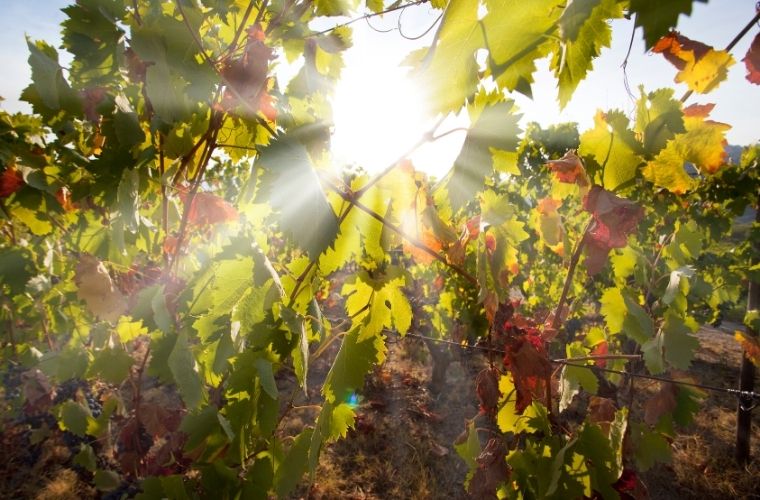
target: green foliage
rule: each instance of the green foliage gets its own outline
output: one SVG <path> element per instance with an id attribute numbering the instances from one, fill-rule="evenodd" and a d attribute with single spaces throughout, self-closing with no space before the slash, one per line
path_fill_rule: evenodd
<path id="1" fill-rule="evenodd" d="M 329 167 L 329 101 L 351 43 L 351 27 L 339 26 L 320 34 L 309 28 L 317 17 L 343 16 L 357 8 L 358 1 L 318 1 L 313 3 L 202 0 L 197 2 L 80 0 L 64 10 L 63 47 L 74 58 L 66 70 L 46 42 L 28 40 L 32 81 L 21 97 L 33 106 L 34 116 L 0 112 L 0 321 L 4 332 L 0 365 L 9 374 L 23 367 L 23 396 L 26 410 L 52 415 L 59 429 L 34 429 L 36 437 L 64 431 L 88 441 L 72 453 L 74 462 L 93 473 L 93 485 L 103 492 L 117 489 L 128 476 L 140 481 L 141 497 L 190 498 L 198 494 L 226 498 L 284 498 L 306 474 L 314 475 L 324 444 L 346 437 L 356 422 L 354 402 L 367 374 L 385 359 L 387 337 L 419 329 L 457 342 L 498 342 L 506 357 L 482 397 L 497 435 L 482 443 L 473 420 L 456 448 L 471 469 L 467 491 L 503 497 L 615 497 L 624 467 L 647 468 L 670 457 L 669 441 L 678 425 L 687 425 L 702 396 L 696 391 L 663 392 L 644 424 L 628 418 L 631 409 L 601 396 L 617 389 L 622 380 L 595 368 L 603 367 L 673 375 L 672 370 L 688 370 L 699 342 L 694 333 L 699 323 L 736 304 L 747 279 L 758 279 L 751 241 L 757 229 L 733 220 L 758 202 L 758 147 L 747 148 L 739 164 L 731 164 L 723 150 L 727 125 L 707 119 L 712 106 L 684 107 L 669 89 L 640 92 L 634 118 L 616 110 L 597 111 L 593 127 L 580 133 L 575 123 L 544 128 L 530 122 L 523 133 L 511 91 L 529 95 L 537 60 L 549 56 L 564 107 L 611 37 L 609 23 L 629 10 L 650 47 L 675 24 L 680 13 L 690 13 L 692 1 L 541 0 L 432 1 L 444 13 L 432 44 L 409 57 L 430 115 L 446 115 L 467 108 L 470 124 L 461 152 L 440 184 L 415 171 L 410 161 L 374 178 L 355 171 L 335 172 Z M 296 382 L 306 394 L 321 394 L 319 413 L 292 437 L 285 424 L 293 405 L 284 381 Z M 318 391 L 308 391 L 309 366 L 332 342 L 341 342 L 328 374 Z M 549 353 L 563 353 L 573 361 L 553 381 Z M 276 69 L 286 59 L 304 62 L 289 82 Z M 572 320 L 601 313 L 604 325 L 570 328 Z M 578 263 L 600 265 L 594 279 L 579 279 Z M 604 356 L 641 352 L 644 365 Z M 590 190 L 611 206 L 589 207 Z M 332 329 L 335 312 L 344 309 L 341 328 Z M 383 2 L 366 2 L 372 12 L 382 12 Z M 634 222 L 618 213 L 636 212 Z"/>

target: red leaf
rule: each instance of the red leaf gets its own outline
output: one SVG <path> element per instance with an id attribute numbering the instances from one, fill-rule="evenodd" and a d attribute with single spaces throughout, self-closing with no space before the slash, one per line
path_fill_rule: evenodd
<path id="1" fill-rule="evenodd" d="M 758 33 L 754 39 L 748 51 L 742 60 L 745 64 L 747 71 L 746 79 L 752 83 L 760 85 L 760 33 Z"/>
<path id="2" fill-rule="evenodd" d="M 545 384 L 551 373 L 551 366 L 543 346 L 539 349 L 530 341 L 521 341 L 518 348 L 508 350 L 508 355 L 510 369 L 513 375 L 515 387 L 517 393 L 516 406 L 516 411 L 521 414 L 531 403 L 534 397 L 544 391 Z"/>
<path id="3" fill-rule="evenodd" d="M 508 480 L 510 474 L 510 470 L 506 460 L 507 449 L 501 439 L 491 438 L 488 442 L 486 446 L 476 459 L 477 467 L 471 480 L 468 487 L 468 493 L 474 498 L 482 499 L 487 498 L 496 498 L 496 490 L 500 485 Z"/>
<path id="4" fill-rule="evenodd" d="M 590 275 L 596 274 L 604 267 L 608 253 L 613 248 L 622 248 L 626 246 L 628 235 L 634 231 L 643 214 L 643 209 L 636 204 L 628 200 L 620 198 L 598 185 L 594 185 L 584 198 L 583 203 L 584 209 L 593 215 L 594 223 L 587 234 L 586 249 L 587 258 L 586 263 L 587 270 Z"/>
<path id="5" fill-rule="evenodd" d="M 7 167 L 0 177 L 0 199 L 6 198 L 20 189 L 24 184 L 23 176 L 13 167 Z"/>
<path id="6" fill-rule="evenodd" d="M 604 356 L 608 354 L 608 342 L 605 340 L 594 346 L 591 351 L 591 354 L 595 356 Z M 606 360 L 602 359 L 594 361 L 596 365 L 602 367 L 606 367 Z"/>
<path id="7" fill-rule="evenodd" d="M 269 62 L 274 56 L 274 51 L 264 43 L 265 34 L 260 25 L 256 24 L 249 28 L 246 45 L 242 56 L 227 63 L 221 71 L 227 86 L 221 105 L 222 110 L 230 111 L 242 104 L 246 107 L 246 113 L 260 111 L 273 122 L 277 114 L 272 105 L 272 97 L 267 94 Z"/>

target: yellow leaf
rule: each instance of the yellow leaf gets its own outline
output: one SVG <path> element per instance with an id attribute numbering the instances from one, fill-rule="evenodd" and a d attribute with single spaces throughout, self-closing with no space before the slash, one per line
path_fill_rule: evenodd
<path id="1" fill-rule="evenodd" d="M 727 70 L 734 62 L 733 57 L 726 51 L 714 49 L 710 46 L 683 36 L 676 32 L 672 32 L 660 39 L 652 50 L 656 53 L 662 53 L 665 58 L 680 70 L 675 79 L 679 83 L 686 83 L 691 90 L 700 93 L 707 93 L 717 87 L 727 76 Z"/>
<path id="2" fill-rule="evenodd" d="M 689 175 L 685 170 L 685 163 L 692 163 L 701 175 L 714 174 L 724 165 L 727 157 L 725 150 L 725 132 L 731 127 L 726 124 L 706 119 L 714 104 L 689 106 L 684 111 L 684 124 L 686 131 L 677 135 L 667 143 L 666 147 L 651 161 L 646 166 L 643 170 L 644 177 L 655 185 L 663 187 L 676 194 L 682 194 L 694 188 L 697 184 L 697 180 Z"/>

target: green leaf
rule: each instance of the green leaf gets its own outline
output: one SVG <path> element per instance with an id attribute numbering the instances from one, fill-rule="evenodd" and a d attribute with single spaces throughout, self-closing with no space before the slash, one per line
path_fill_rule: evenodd
<path id="1" fill-rule="evenodd" d="M 269 360 L 262 358 L 257 358 L 255 361 L 256 368 L 258 372 L 260 382 L 265 392 L 274 399 L 278 399 L 278 389 L 275 380 L 272 368 L 272 364 Z"/>
<path id="2" fill-rule="evenodd" d="M 306 429 L 297 436 L 284 460 L 279 465 L 275 472 L 273 484 L 275 491 L 280 498 L 284 497 L 296 487 L 307 468 L 307 462 L 310 443 L 313 431 L 313 429 Z"/>
<path id="3" fill-rule="evenodd" d="M 28 61 L 32 72 L 32 84 L 23 91 L 22 99 L 31 104 L 35 112 L 46 118 L 52 118 L 61 110 L 75 115 L 81 113 L 81 102 L 76 92 L 72 89 L 64 78 L 62 69 L 58 61 L 58 55 L 54 48 L 42 41 L 33 42 L 27 38 L 27 43 L 30 53 Z"/>
<path id="4" fill-rule="evenodd" d="M 601 169 L 600 179 L 605 189 L 612 191 L 635 177 L 638 167 L 644 164 L 644 159 L 640 156 L 641 147 L 634 134 L 628 127 L 628 120 L 622 112 L 615 110 L 605 113 L 598 111 L 594 118 L 595 126 L 582 134 L 579 151 L 582 156 L 591 158 Z"/>
<path id="5" fill-rule="evenodd" d="M 452 208 L 457 210 L 473 199 L 477 193 L 483 190 L 486 177 L 494 174 L 494 151 L 515 151 L 519 144 L 518 135 L 520 131 L 518 124 L 521 115 L 514 113 L 515 109 L 513 100 L 488 103 L 474 120 L 474 124 L 469 130 L 446 184 Z"/>
<path id="6" fill-rule="evenodd" d="M 532 76 L 536 69 L 535 61 L 548 55 L 554 42 L 552 36 L 557 30 L 557 23 L 563 11 L 560 7 L 562 3 L 555 0 L 537 0 L 530 2 L 518 0 L 486 0 L 485 5 L 488 12 L 482 20 L 486 48 L 489 50 L 489 67 L 493 77 L 500 88 L 512 91 L 516 90 L 530 97 L 531 93 L 530 85 L 534 81 Z"/>
<path id="7" fill-rule="evenodd" d="M 478 80 L 478 68 L 474 53 L 483 46 L 482 30 L 478 23 L 478 0 L 451 0 L 446 8 L 437 36 L 437 43 L 428 50 L 418 69 L 419 88 L 426 88 L 424 105 L 430 114 L 445 114 L 458 111 L 470 96 L 475 93 Z"/>
<path id="8" fill-rule="evenodd" d="M 670 0 L 666 2 L 662 2 L 658 0 L 631 0 L 630 7 L 631 14 L 635 14 L 635 27 L 642 27 L 643 35 L 647 50 L 651 48 L 661 37 L 677 26 L 678 19 L 680 14 L 691 15 L 693 1 L 699 1 L 704 3 L 708 0 Z"/>
<path id="9" fill-rule="evenodd" d="M 466 463 L 470 469 L 477 467 L 476 459 L 481 452 L 481 448 L 474 420 L 468 422 L 465 432 L 466 432 L 467 438 L 460 443 L 454 443 L 454 448 L 459 455 Z"/>
<path id="10" fill-rule="evenodd" d="M 637 469 L 644 471 L 649 470 L 656 462 L 669 462 L 672 457 L 672 452 L 669 444 L 661 434 L 655 431 L 650 431 L 643 425 L 639 424 L 633 429 L 631 442 L 635 444 L 635 457 Z"/>
<path id="11" fill-rule="evenodd" d="M 139 211 L 140 205 L 140 180 L 138 171 L 135 169 L 125 169 L 117 190 L 117 205 L 121 219 L 127 229 L 131 232 L 136 232 L 139 227 L 140 221 Z"/>
<path id="12" fill-rule="evenodd" d="M 261 152 L 257 163 L 266 170 L 263 176 L 261 192 L 268 196 L 272 206 L 279 214 L 279 225 L 281 230 L 289 235 L 314 260 L 334 242 L 339 229 L 336 215 L 326 199 L 305 147 L 297 139 L 298 133 L 292 133 L 274 142 Z"/>
<path id="13" fill-rule="evenodd" d="M 642 344 L 651 338 L 654 332 L 654 326 L 651 318 L 641 306 L 626 294 L 624 295 L 619 288 L 609 288 L 604 291 L 601 300 L 601 313 L 605 318 L 609 331 L 613 334 L 622 332 L 640 344 Z"/>
<path id="14" fill-rule="evenodd" d="M 364 377 L 376 363 L 382 362 L 385 354 L 385 345 L 383 339 L 379 336 L 360 342 L 358 341 L 359 329 L 354 327 L 345 337 L 340 349 L 322 387 L 322 393 L 327 401 L 331 403 L 347 402 L 349 397 L 355 390 L 361 389 L 364 385 Z"/>
<path id="15" fill-rule="evenodd" d="M 134 363 L 134 359 L 123 348 L 106 348 L 96 354 L 93 362 L 90 368 L 90 372 L 98 376 L 106 382 L 117 385 L 127 379 L 131 368 Z"/>
<path id="16" fill-rule="evenodd" d="M 88 426 L 88 420 L 92 418 L 88 410 L 79 403 L 69 400 L 61 404 L 59 416 L 61 428 L 81 437 L 86 435 Z"/>
<path id="17" fill-rule="evenodd" d="M 282 316 L 289 330 L 296 340 L 293 349 L 292 354 L 295 372 L 300 386 L 303 388 L 305 395 L 307 392 L 307 386 L 308 364 L 309 358 L 308 337 L 303 316 L 285 307 L 282 311 Z"/>
<path id="18" fill-rule="evenodd" d="M 76 465 L 78 465 L 91 472 L 95 471 L 97 467 L 97 457 L 91 445 L 83 444 L 80 449 L 80 450 L 74 458 L 73 460 Z"/>
<path id="19" fill-rule="evenodd" d="M 522 414 L 518 414 L 516 409 L 517 393 L 511 375 L 505 375 L 500 377 L 499 384 L 499 390 L 503 397 L 500 407 L 497 414 L 497 424 L 500 430 L 505 433 L 512 432 L 516 434 L 523 432 L 534 432 L 538 430 L 534 421 L 539 415 L 536 409 L 535 402 L 526 408 Z"/>
<path id="20" fill-rule="evenodd" d="M 607 21 L 623 17 L 623 4 L 617 0 L 573 0 L 568 4 L 559 20 L 560 36 L 563 42 L 562 50 L 556 52 L 552 60 L 552 67 L 559 82 L 559 100 L 561 108 L 565 106 L 580 82 L 593 67 L 593 59 L 599 56 L 603 47 L 609 47 L 611 42 L 611 28 Z"/>
<path id="21" fill-rule="evenodd" d="M 109 470 L 96 470 L 93 479 L 93 483 L 99 491 L 111 491 L 116 489 L 121 483 L 121 478 L 117 473 Z"/>
<path id="22" fill-rule="evenodd" d="M 665 320 L 663 326 L 663 346 L 665 358 L 669 363 L 676 368 L 684 370 L 688 369 L 696 351 L 699 346 L 699 340 L 695 336 L 691 334 L 697 326 L 696 322 L 687 319 L 686 321 L 671 310 L 668 310 L 665 314 Z"/>
<path id="23" fill-rule="evenodd" d="M 8 286 L 11 294 L 15 294 L 23 292 L 29 279 L 33 276 L 34 264 L 28 251 L 22 248 L 14 247 L 16 248 L 5 248 L 0 251 L 0 284 L 4 284 Z"/>
<path id="24" fill-rule="evenodd" d="M 674 89 L 660 89 L 648 94 L 644 93 L 644 89 L 641 85 L 639 88 L 641 96 L 637 102 L 635 132 L 641 135 L 644 149 L 649 155 L 656 155 L 666 146 L 667 142 L 677 134 L 685 132 L 683 117 L 680 102 L 673 98 Z"/>
<path id="25" fill-rule="evenodd" d="M 196 362 L 188 342 L 187 332 L 181 331 L 177 336 L 176 342 L 168 359 L 168 364 L 179 391 L 185 403 L 188 408 L 197 408 L 200 404 L 203 398 L 203 388 L 201 379 L 195 367 Z"/>

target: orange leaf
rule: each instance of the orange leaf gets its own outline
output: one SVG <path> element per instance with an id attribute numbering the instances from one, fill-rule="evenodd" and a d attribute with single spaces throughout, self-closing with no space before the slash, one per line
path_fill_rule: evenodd
<path id="1" fill-rule="evenodd" d="M 742 60 L 745 64 L 747 71 L 746 79 L 752 83 L 760 85 L 760 33 L 758 33 L 754 39 L 748 51 Z"/>
<path id="2" fill-rule="evenodd" d="M 65 185 L 56 191 L 55 197 L 60 204 L 63 209 L 68 212 L 77 209 L 76 205 L 71 201 L 71 197 L 69 189 Z"/>
<path id="3" fill-rule="evenodd" d="M 569 150 L 560 160 L 550 160 L 546 163 L 552 171 L 556 174 L 556 178 L 561 182 L 568 183 L 576 183 L 580 186 L 587 186 L 589 183 L 584 166 L 580 158 L 576 155 L 574 150 Z"/>
<path id="4" fill-rule="evenodd" d="M 192 202 L 188 216 L 188 223 L 193 226 L 204 227 L 215 224 L 237 220 L 239 215 L 236 209 L 223 199 L 213 194 L 200 192 L 195 195 Z M 180 197 L 186 206 L 189 194 L 181 194 Z"/>

